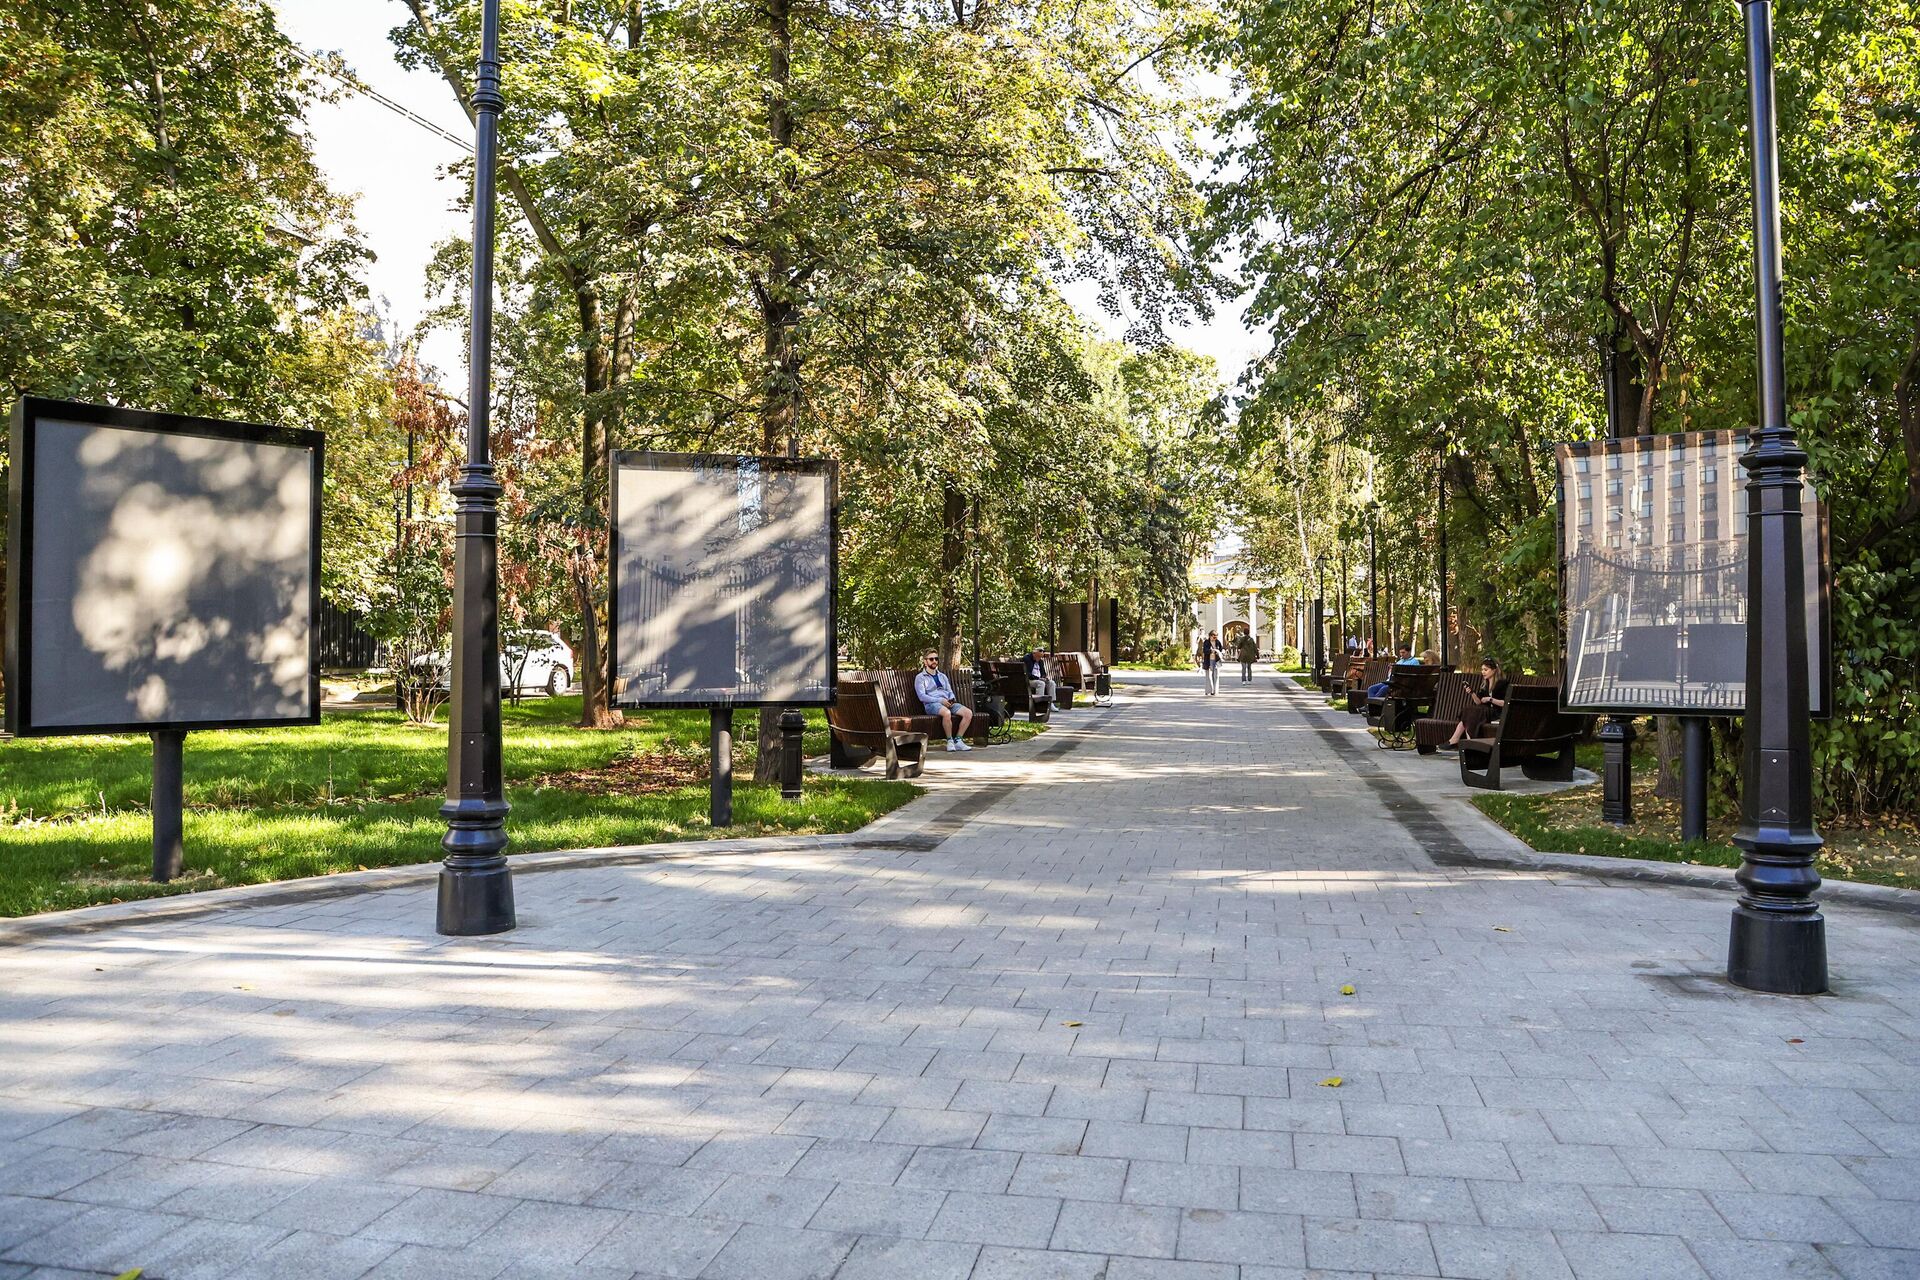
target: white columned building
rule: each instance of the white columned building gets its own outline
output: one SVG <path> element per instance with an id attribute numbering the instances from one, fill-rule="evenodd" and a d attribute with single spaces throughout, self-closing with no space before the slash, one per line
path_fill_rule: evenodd
<path id="1" fill-rule="evenodd" d="M 1193 622 L 1196 633 L 1186 646 L 1191 649 L 1208 629 L 1218 632 L 1224 640 L 1245 633 L 1253 635 L 1265 656 L 1277 653 L 1286 645 L 1287 632 L 1285 611 L 1289 597 L 1280 585 L 1244 571 L 1233 555 L 1217 554 L 1196 562 L 1190 569 L 1189 581 L 1193 599 Z M 1266 623 L 1265 634 L 1261 631 L 1263 619 Z M 1263 610 L 1262 597 L 1268 602 Z"/>

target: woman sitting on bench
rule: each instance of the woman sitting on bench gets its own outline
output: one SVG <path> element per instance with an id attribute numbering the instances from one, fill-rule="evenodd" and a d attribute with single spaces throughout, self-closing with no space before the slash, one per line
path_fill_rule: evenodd
<path id="1" fill-rule="evenodd" d="M 1498 717 L 1498 709 L 1506 705 L 1510 682 L 1504 677 L 1499 660 L 1489 656 L 1482 659 L 1481 670 L 1485 694 L 1469 690 L 1470 702 L 1448 745 L 1455 748 L 1464 739 L 1479 736 L 1491 721 Z"/>

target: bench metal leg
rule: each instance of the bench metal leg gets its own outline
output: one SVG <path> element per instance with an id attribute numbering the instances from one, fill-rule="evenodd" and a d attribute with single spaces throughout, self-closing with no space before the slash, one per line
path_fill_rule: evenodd
<path id="1" fill-rule="evenodd" d="M 892 778 L 904 769 L 905 777 L 916 778 L 921 776 L 924 763 L 925 743 L 920 743 L 894 745 L 890 745 L 889 752 L 891 770 L 887 777 Z"/>
<path id="2" fill-rule="evenodd" d="M 872 758 L 875 753 L 865 748 L 843 743 L 837 735 L 831 735 L 829 757 L 831 766 L 836 769 L 845 769 L 858 768 Z"/>
<path id="3" fill-rule="evenodd" d="M 1522 772 L 1528 779 L 1546 781 L 1571 781 L 1574 775 L 1575 759 L 1572 747 L 1568 746 L 1551 755 L 1540 755 L 1521 762 Z"/>
<path id="4" fill-rule="evenodd" d="M 1470 757 L 1481 754 L 1463 743 L 1460 748 L 1460 769 L 1462 781 L 1469 787 L 1497 791 L 1502 790 L 1500 752 L 1497 744 L 1485 754 L 1484 768 L 1476 770 L 1470 763 Z"/>

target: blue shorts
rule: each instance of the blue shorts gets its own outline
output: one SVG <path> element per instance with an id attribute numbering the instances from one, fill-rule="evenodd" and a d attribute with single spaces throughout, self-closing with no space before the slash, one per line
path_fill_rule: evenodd
<path id="1" fill-rule="evenodd" d="M 948 704 L 939 703 L 923 702 L 924 714 L 938 718 Z M 953 710 L 958 711 L 957 703 Z"/>

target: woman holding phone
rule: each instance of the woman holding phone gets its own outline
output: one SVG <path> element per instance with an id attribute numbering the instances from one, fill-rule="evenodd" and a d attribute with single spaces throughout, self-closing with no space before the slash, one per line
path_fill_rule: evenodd
<path id="1" fill-rule="evenodd" d="M 1205 677 L 1206 696 L 1214 696 L 1218 693 L 1219 671 L 1220 664 L 1224 657 L 1224 647 L 1216 631 L 1210 630 L 1200 644 L 1197 656 Z"/>
<path id="2" fill-rule="evenodd" d="M 1510 683 L 1506 677 L 1498 660 L 1490 656 L 1483 658 L 1481 664 L 1482 689 L 1478 691 L 1469 690 L 1470 702 L 1448 745 L 1455 746 L 1465 738 L 1478 737 L 1490 722 L 1497 719 L 1501 708 L 1506 705 Z"/>

